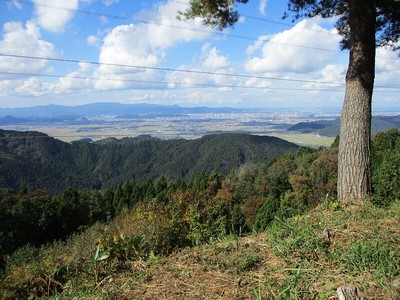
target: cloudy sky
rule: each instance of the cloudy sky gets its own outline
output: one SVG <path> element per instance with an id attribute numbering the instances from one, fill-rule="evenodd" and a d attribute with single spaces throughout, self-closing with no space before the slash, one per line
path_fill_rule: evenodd
<path id="1" fill-rule="evenodd" d="M 334 20 L 304 19 L 291 23 L 291 20 L 280 20 L 286 8 L 286 0 L 252 0 L 246 5 L 239 6 L 241 18 L 234 28 L 221 32 L 203 26 L 201 20 L 179 21 L 176 17 L 179 10 L 185 10 L 188 0 L 31 0 L 2 0 L 0 4 L 1 33 L 0 38 L 0 107 L 17 107 L 50 104 L 74 105 L 98 102 L 178 104 L 184 106 L 225 106 L 250 108 L 341 107 L 344 93 L 344 82 L 349 53 L 340 51 L 339 46 L 340 39 L 334 28 Z M 373 102 L 375 108 L 400 108 L 400 60 L 397 54 L 385 49 L 377 49 L 377 56 L 375 89 Z"/>

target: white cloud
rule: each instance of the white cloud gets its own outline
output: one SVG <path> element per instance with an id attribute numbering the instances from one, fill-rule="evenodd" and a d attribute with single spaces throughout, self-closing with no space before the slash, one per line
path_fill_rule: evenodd
<path id="1" fill-rule="evenodd" d="M 35 12 L 37 19 L 38 23 L 42 28 L 52 32 L 62 32 L 66 26 L 73 16 L 73 10 L 78 9 L 78 0 L 34 0 L 35 6 Z M 61 8 L 63 9 L 57 9 L 57 7 Z"/>
<path id="2" fill-rule="evenodd" d="M 115 80 L 111 80 L 107 82 L 99 82 L 95 85 L 95 89 L 119 88 L 137 87 L 141 84 L 133 81 L 164 81 L 164 74 L 160 71 L 142 68 L 121 67 L 106 65 L 105 64 L 109 64 L 130 65 L 148 67 L 158 67 L 165 57 L 167 50 L 180 42 L 186 42 L 203 39 L 209 36 L 210 32 L 192 30 L 205 28 L 198 19 L 185 22 L 179 21 L 176 17 L 178 10 L 182 8 L 181 4 L 171 0 L 171 2 L 163 3 L 155 7 L 155 12 L 143 11 L 138 15 L 146 17 L 145 23 L 141 23 L 122 25 L 113 28 L 110 32 L 104 39 L 100 49 L 99 62 L 104 64 L 99 67 L 94 73 L 95 77 L 108 77 L 114 79 L 121 79 L 121 81 Z M 152 83 L 146 87 L 158 87 Z"/>
<path id="3" fill-rule="evenodd" d="M 70 93 L 79 90 L 79 91 L 90 90 L 91 83 L 91 79 L 88 78 L 89 74 L 93 71 L 93 66 L 87 63 L 81 62 L 79 65 L 79 70 L 70 72 L 66 76 L 59 79 L 57 83 L 53 84 L 52 87 L 55 93 Z M 88 79 L 82 79 L 86 78 Z"/>
<path id="4" fill-rule="evenodd" d="M 109 6 L 115 3 L 117 3 L 120 1 L 118 0 L 103 0 L 103 3 L 107 6 Z"/>
<path id="5" fill-rule="evenodd" d="M 250 87 L 263 88 L 267 88 L 272 86 L 272 83 L 269 81 L 256 78 L 251 78 L 245 81 L 245 86 Z"/>
<path id="6" fill-rule="evenodd" d="M 260 50 L 265 43 L 271 36 L 263 35 L 257 39 L 255 43 L 247 47 L 246 52 L 247 55 L 249 56 L 253 55 L 256 51 Z"/>
<path id="7" fill-rule="evenodd" d="M 259 9 L 260 13 L 263 15 L 265 15 L 265 11 L 267 2 L 269 0 L 260 0 Z"/>
<path id="8" fill-rule="evenodd" d="M 98 46 L 100 45 L 100 41 L 99 38 L 94 35 L 89 35 L 86 40 L 87 44 L 91 46 Z"/>
<path id="9" fill-rule="evenodd" d="M 317 20 L 302 20 L 289 30 L 284 31 L 273 36 L 261 46 L 259 38 L 255 44 L 248 48 L 247 52 L 252 56 L 256 50 L 260 49 L 262 53 L 258 56 L 250 57 L 245 66 L 246 70 L 251 73 L 309 73 L 320 69 L 335 60 L 337 56 L 336 50 L 337 50 L 340 37 L 332 31 L 328 31 L 317 24 Z M 324 51 L 320 49 L 326 49 L 329 51 Z M 295 46 L 299 45 L 304 47 Z"/>
<path id="10" fill-rule="evenodd" d="M 51 84 L 42 81 L 36 77 L 30 77 L 30 78 L 22 82 L 22 84 L 15 87 L 15 92 L 21 94 L 23 94 L 35 96 L 41 96 L 49 93 L 51 89 Z"/>
<path id="11" fill-rule="evenodd" d="M 400 60 L 398 56 L 400 53 L 392 51 L 386 47 L 379 47 L 376 51 L 376 71 L 375 86 L 393 86 L 400 87 Z"/>
<path id="12" fill-rule="evenodd" d="M 0 52 L 5 54 L 22 55 L 44 57 L 57 57 L 58 55 L 54 45 L 41 39 L 40 29 L 32 22 L 26 22 L 25 28 L 21 23 L 15 22 L 10 22 L 3 25 L 4 38 L 0 42 Z M 38 60 L 4 57 L 0 57 L 0 70 L 3 72 L 23 72 L 27 73 L 46 72 L 49 70 L 49 65 L 47 60 Z"/>
<path id="13" fill-rule="evenodd" d="M 309 83 L 304 83 L 301 88 L 309 89 L 308 93 L 316 94 L 321 93 L 321 90 L 326 89 L 331 90 L 344 91 L 345 87 L 345 78 L 347 67 L 346 65 L 340 64 L 335 65 L 333 64 L 329 64 L 324 67 L 320 70 L 310 75 L 307 79 L 307 77 L 303 78 L 314 81 Z M 320 84 L 322 83 L 326 83 L 328 82 L 333 84 Z"/>
<path id="14" fill-rule="evenodd" d="M 230 86 L 235 85 L 237 78 L 214 74 L 208 74 L 211 73 L 216 73 L 233 74 L 235 73 L 228 58 L 220 53 L 215 47 L 211 47 L 209 44 L 205 44 L 202 48 L 201 56 L 193 60 L 192 65 L 182 65 L 177 69 L 186 70 L 190 70 L 200 72 L 206 72 L 206 74 L 190 73 L 176 71 L 167 76 L 170 87 L 175 87 L 177 83 L 184 83 L 189 87 L 192 85 L 221 85 L 220 90 L 223 91 L 231 90 Z"/>
<path id="15" fill-rule="evenodd" d="M 57 57 L 59 56 L 54 45 L 46 41 L 42 40 L 39 27 L 32 22 L 27 22 L 25 26 L 17 22 L 11 22 L 3 24 L 3 34 L 4 38 L 0 42 L 0 53 L 25 56 L 50 57 Z M 4 94 L 11 95 L 15 93 L 25 95 L 40 96 L 45 94 L 51 92 L 52 88 L 51 84 L 46 83 L 33 76 L 28 75 L 26 76 L 7 74 L 0 77 L 0 86 Z M 7 73 L 45 74 L 51 71 L 52 69 L 48 61 L 31 59 L 15 58 L 5 56 L 0 58 L 0 71 Z"/>
<path id="16" fill-rule="evenodd" d="M 202 49 L 202 53 L 204 58 L 204 62 L 203 65 L 204 69 L 211 71 L 209 72 L 220 70 L 225 70 L 229 71 L 231 65 L 229 61 L 226 56 L 220 55 L 215 47 L 211 48 L 209 44 L 205 44 Z"/>
<path id="17" fill-rule="evenodd" d="M 376 72 L 379 73 L 395 71 L 400 69 L 400 60 L 398 56 L 398 52 L 391 51 L 388 47 L 378 47 L 376 51 Z"/>

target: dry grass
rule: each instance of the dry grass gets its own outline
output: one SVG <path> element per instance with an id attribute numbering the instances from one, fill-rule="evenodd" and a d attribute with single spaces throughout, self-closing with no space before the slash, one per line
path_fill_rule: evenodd
<path id="1" fill-rule="evenodd" d="M 129 271 L 121 274 L 117 277 L 104 283 L 97 291 L 107 297 L 116 297 L 121 299 L 254 299 L 256 289 L 263 284 L 265 271 L 272 273 L 283 265 L 283 260 L 272 254 L 272 249 L 266 241 L 266 234 L 264 233 L 238 239 L 230 238 L 219 243 L 185 249 L 165 258 L 154 258 L 147 261 L 133 262 Z M 276 274 L 276 280 L 282 281 L 280 274 Z"/>
<path id="2" fill-rule="evenodd" d="M 304 215 L 287 220 L 278 220 L 265 232 L 238 238 L 231 236 L 210 244 L 178 250 L 166 257 L 151 255 L 145 258 L 122 262 L 108 260 L 101 271 L 101 280 L 95 284 L 91 275 L 82 273 L 65 285 L 61 294 L 54 296 L 54 299 L 331 299 L 336 299 L 336 289 L 340 286 L 354 284 L 360 288 L 366 299 L 400 299 L 400 289 L 393 284 L 400 278 L 400 203 L 396 202 L 389 208 L 378 208 L 370 204 L 345 208 L 326 203 Z M 331 234 L 329 242 L 325 241 L 321 233 L 324 228 L 328 228 Z M 94 239 L 93 234 L 89 234 L 90 240 Z"/>

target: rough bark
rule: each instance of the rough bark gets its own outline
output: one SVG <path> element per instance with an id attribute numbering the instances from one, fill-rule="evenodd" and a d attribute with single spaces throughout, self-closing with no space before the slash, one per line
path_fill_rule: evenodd
<path id="1" fill-rule="evenodd" d="M 351 201 L 364 201 L 372 192 L 371 173 L 370 148 L 371 116 L 371 106 L 374 81 L 375 67 L 375 8 L 373 0 L 348 0 L 350 35 L 350 56 L 348 69 L 346 77 L 346 89 L 344 102 L 342 110 L 339 149 L 338 176 L 338 200 L 347 203 Z"/>

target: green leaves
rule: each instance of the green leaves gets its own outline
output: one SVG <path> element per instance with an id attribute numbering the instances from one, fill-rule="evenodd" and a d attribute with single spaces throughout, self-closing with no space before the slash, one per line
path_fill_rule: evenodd
<path id="1" fill-rule="evenodd" d="M 98 263 L 107 259 L 110 255 L 107 251 L 102 251 L 104 252 L 100 253 L 100 245 L 97 245 L 96 248 L 95 253 L 93 257 L 93 261 L 94 263 Z"/>
<path id="2" fill-rule="evenodd" d="M 239 17 L 235 4 L 238 3 L 247 3 L 249 0 L 208 0 L 204 1 L 200 0 L 190 0 L 190 8 L 185 11 L 180 11 L 178 14 L 178 19 L 193 19 L 199 17 L 203 19 L 203 24 L 223 30 L 224 28 L 232 26 L 238 21 Z"/>

